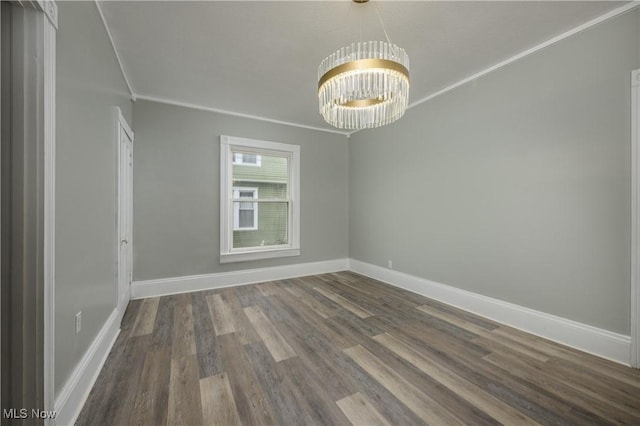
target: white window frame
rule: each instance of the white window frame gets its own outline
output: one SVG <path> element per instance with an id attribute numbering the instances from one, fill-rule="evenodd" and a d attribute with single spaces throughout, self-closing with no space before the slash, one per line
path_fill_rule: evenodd
<path id="1" fill-rule="evenodd" d="M 226 263 L 300 255 L 300 145 L 295 145 L 222 135 L 220 139 L 221 143 L 220 184 L 220 263 Z M 288 244 L 281 245 L 240 248 L 233 248 L 234 209 L 233 204 L 233 168 L 233 152 L 244 151 L 257 154 L 287 157 L 288 170 L 287 199 L 289 208 L 288 215 Z"/>
<path id="2" fill-rule="evenodd" d="M 261 155 L 257 154 L 256 155 L 256 161 L 255 163 L 247 162 L 244 161 L 244 153 L 236 153 L 233 157 L 233 164 L 240 165 L 250 166 L 255 167 L 261 167 Z"/>
<path id="3" fill-rule="evenodd" d="M 233 199 L 240 199 L 239 192 L 252 192 L 253 194 L 252 199 L 247 199 L 246 204 L 254 200 L 251 204 L 252 204 L 252 209 L 254 213 L 253 220 L 253 225 L 250 227 L 240 227 L 240 222 L 239 218 L 240 214 L 240 203 L 237 202 L 233 203 L 233 231 L 243 231 L 258 230 L 258 201 L 254 201 L 258 199 L 258 188 L 254 187 L 233 187 L 232 189 Z"/>

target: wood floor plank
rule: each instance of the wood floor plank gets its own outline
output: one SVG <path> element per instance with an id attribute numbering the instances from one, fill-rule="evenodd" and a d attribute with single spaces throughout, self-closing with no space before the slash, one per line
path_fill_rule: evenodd
<path id="1" fill-rule="evenodd" d="M 151 335 L 146 335 L 129 337 L 123 355 L 114 367 L 119 370 L 114 372 L 113 377 L 115 382 L 109 393 L 102 402 L 103 411 L 100 415 L 100 419 L 94 424 L 128 424 L 132 415 L 135 401 L 134 395 L 138 394 L 140 379 L 146 356 L 146 349 L 150 345 L 151 339 Z M 122 371 L 124 366 L 131 369 L 130 371 Z"/>
<path id="2" fill-rule="evenodd" d="M 223 335 L 229 333 L 235 332 L 236 330 L 232 307 L 225 303 L 220 294 L 214 294 L 206 298 L 208 303 L 210 314 L 213 321 L 213 325 L 217 336 Z"/>
<path id="3" fill-rule="evenodd" d="M 420 305 L 416 309 L 429 315 L 447 322 L 469 331 L 470 332 L 477 335 L 481 335 L 482 332 L 486 331 L 484 328 L 463 319 L 458 316 L 452 315 L 446 312 L 441 311 L 428 305 Z"/>
<path id="4" fill-rule="evenodd" d="M 328 386 L 324 382 L 327 378 L 317 375 L 316 368 L 309 368 L 308 364 L 303 363 L 299 357 L 294 357 L 283 361 L 277 365 L 283 375 L 289 377 L 294 387 L 294 391 L 304 396 L 309 403 L 310 409 L 318 423 L 324 425 L 338 425 L 347 423 L 347 419 L 339 408 L 333 404 L 333 400 L 327 390 Z"/>
<path id="5" fill-rule="evenodd" d="M 263 296 L 270 296 L 278 294 L 281 290 L 281 289 L 276 282 L 266 282 L 266 283 L 255 285 Z"/>
<path id="6" fill-rule="evenodd" d="M 327 284 L 337 292 L 344 295 L 348 295 L 355 300 L 363 307 L 372 311 L 376 309 L 403 311 L 409 311 L 413 308 L 420 305 L 413 300 L 405 297 L 401 297 L 396 293 L 392 291 L 388 291 L 388 286 L 384 287 L 374 284 L 370 279 L 362 280 L 338 280 Z"/>
<path id="7" fill-rule="evenodd" d="M 174 305 L 174 296 L 165 296 L 159 298 L 157 313 L 152 335 L 152 344 L 157 347 L 171 348 L 173 335 Z"/>
<path id="8" fill-rule="evenodd" d="M 303 396 L 305 409 L 308 411 L 309 417 L 313 419 L 313 423 L 324 425 L 337 425 L 346 424 L 348 421 L 340 409 L 333 403 L 334 401 L 329 395 L 323 382 L 326 378 L 321 377 L 316 374 L 315 368 L 310 368 L 301 361 L 299 357 L 295 357 L 287 359 L 276 365 L 280 375 L 287 378 L 291 383 L 291 387 L 294 393 Z"/>
<path id="9" fill-rule="evenodd" d="M 335 402 L 349 420 L 353 426 L 367 425 L 374 426 L 391 426 L 389 422 L 379 413 L 365 396 L 358 392 Z"/>
<path id="10" fill-rule="evenodd" d="M 524 362 L 515 355 L 494 354 L 486 355 L 484 359 L 500 368 L 507 368 L 511 374 L 544 387 L 561 398 L 586 411 L 592 412 L 604 419 L 609 419 L 619 424 L 625 424 L 627 419 L 636 419 L 630 424 L 640 424 L 640 408 L 637 397 L 633 402 L 627 401 L 610 400 L 607 404 L 602 404 L 602 399 L 600 393 L 583 386 L 576 386 L 571 382 L 567 383 L 563 380 L 559 380 L 552 374 L 547 373 L 542 368 L 534 369 L 531 362 Z"/>
<path id="11" fill-rule="evenodd" d="M 242 423 L 239 416 L 227 374 L 224 373 L 206 378 L 200 380 L 200 392 L 202 409 L 202 413 L 205 424 L 232 426 L 240 426 Z"/>
<path id="12" fill-rule="evenodd" d="M 136 300 L 131 300 L 125 310 L 125 313 L 121 322 L 121 334 L 124 334 L 127 338 L 130 334 L 130 332 L 134 325 L 138 315 L 141 306 L 144 300 L 138 299 Z"/>
<path id="13" fill-rule="evenodd" d="M 151 351 L 146 354 L 145 360 L 130 422 L 133 425 L 143 425 L 158 426 L 167 424 L 169 390 L 170 382 L 170 370 L 165 367 L 170 364 L 170 352 L 169 348 L 163 347 Z"/>
<path id="14" fill-rule="evenodd" d="M 482 358 L 491 352 L 475 350 L 467 350 L 466 345 L 436 330 L 431 330 L 427 333 L 419 334 L 412 330 L 410 334 L 398 329 L 393 332 L 394 336 L 418 351 L 427 355 L 493 396 L 522 412 L 526 416 L 541 424 L 573 424 L 594 423 L 594 416 L 588 413 L 578 411 L 569 412 L 569 405 L 554 394 L 545 389 L 511 375 L 507 370 L 494 368 Z"/>
<path id="15" fill-rule="evenodd" d="M 253 365 L 259 365 L 262 367 L 255 370 L 255 374 L 259 381 L 263 390 L 264 396 L 272 409 L 275 420 L 275 424 L 286 424 L 288 419 L 297 419 L 296 423 L 303 424 L 316 424 L 309 403 L 293 385 L 291 378 L 284 374 L 277 366 L 277 365 L 263 341 L 249 344 L 245 346 L 246 353 L 248 358 Z"/>
<path id="16" fill-rule="evenodd" d="M 545 355 L 536 350 L 526 348 L 521 345 L 511 345 L 498 338 L 498 340 L 484 337 L 479 337 L 473 340 L 475 343 L 493 353 L 516 354 L 527 359 L 536 360 L 542 362 L 546 362 L 550 359 Z"/>
<path id="17" fill-rule="evenodd" d="M 285 288 L 286 290 L 298 299 L 310 309 L 321 317 L 325 319 L 336 315 L 335 310 L 323 304 L 318 301 L 305 291 L 293 286 Z"/>
<path id="18" fill-rule="evenodd" d="M 234 289 L 236 293 L 241 304 L 241 308 L 257 305 L 265 296 L 259 291 L 255 285 L 250 286 L 241 286 Z"/>
<path id="19" fill-rule="evenodd" d="M 593 424 L 640 425 L 640 372 L 477 316 L 473 314 L 351 272 L 339 272 L 249 285 L 131 301 L 125 313 L 120 332 L 77 420 L 77 425 L 152 425 L 220 423 L 252 425 L 309 424 L 379 424 L 417 425 L 426 423 L 490 425 L 552 424 L 556 425 Z"/>
<path id="20" fill-rule="evenodd" d="M 316 331 L 298 323 L 284 323 L 279 325 L 279 330 L 290 344 L 309 373 L 323 390 L 323 394 L 326 394 L 333 402 L 357 391 L 358 385 L 340 369 L 340 358 L 346 358 L 342 350 Z"/>
<path id="21" fill-rule="evenodd" d="M 567 365 L 571 365 L 578 369 L 583 370 L 586 365 L 593 367 L 589 370 L 597 377 L 600 377 L 604 379 L 608 378 L 616 382 L 620 382 L 633 387 L 640 388 L 640 369 L 634 369 L 604 360 L 590 354 L 582 353 L 578 351 L 540 337 L 526 333 L 520 330 L 502 325 L 491 332 L 534 348 L 556 359 L 551 362 Z"/>
<path id="22" fill-rule="evenodd" d="M 196 355 L 190 355 L 171 359 L 171 366 L 168 405 L 168 414 L 167 425 L 173 425 L 195 426 L 204 424 L 200 393 L 198 366 Z"/>
<path id="23" fill-rule="evenodd" d="M 287 419 L 297 418 L 299 424 L 317 424 L 321 425 L 344 424 L 348 421 L 342 413 L 327 396 L 317 384 L 317 378 L 309 374 L 301 364 L 298 357 L 288 359 L 278 363 L 274 361 L 263 342 L 257 342 L 245 346 L 247 353 L 253 364 L 263 366 L 256 373 L 269 400 L 279 420 L 278 424 L 288 424 Z"/>
<path id="24" fill-rule="evenodd" d="M 395 287 L 381 281 L 353 273 L 357 278 L 353 280 L 359 284 L 365 285 L 376 289 L 377 293 L 388 294 L 394 296 L 402 300 L 406 300 L 407 302 L 416 306 L 422 305 L 434 301 L 426 297 L 399 287 Z M 344 272 L 339 273 L 344 275 Z M 350 274 L 350 271 L 345 273 Z"/>
<path id="25" fill-rule="evenodd" d="M 494 330 L 500 327 L 500 324 L 489 319 L 481 317 L 470 312 L 435 300 L 428 300 L 419 306 L 423 306 L 430 307 L 440 312 L 459 318 L 464 321 L 475 325 L 478 327 L 488 330 Z"/>
<path id="26" fill-rule="evenodd" d="M 153 332 L 158 306 L 159 298 L 151 298 L 143 300 L 143 301 L 131 331 L 131 336 L 137 336 L 149 334 Z"/>
<path id="27" fill-rule="evenodd" d="M 126 332 L 121 332 L 118 336 L 110 353 L 78 417 L 76 423 L 80 425 L 110 425 L 115 412 L 119 410 L 119 399 L 122 394 L 118 388 L 122 387 L 127 388 L 132 377 L 132 372 L 127 371 L 127 367 L 131 365 L 142 365 L 138 353 L 140 346 L 148 343 L 148 336 L 130 338 Z M 130 330 L 136 318 L 132 318 L 129 327 Z"/>
<path id="28" fill-rule="evenodd" d="M 229 380 L 240 419 L 244 425 L 277 425 L 273 410 L 267 400 L 262 386 L 256 375 L 256 371 L 261 372 L 264 366 L 254 365 L 250 362 L 244 347 L 234 333 L 219 336 L 226 373 Z"/>
<path id="29" fill-rule="evenodd" d="M 328 282 L 323 282 L 323 285 L 318 287 L 339 295 L 352 302 L 357 299 L 357 306 L 362 309 L 367 310 L 371 313 L 374 314 L 378 313 L 381 309 L 384 309 L 385 301 L 382 300 L 375 295 L 354 287 L 342 283 L 338 281 L 332 281 Z"/>
<path id="30" fill-rule="evenodd" d="M 221 296 L 225 302 L 232 308 L 232 313 L 236 331 L 236 334 L 243 345 L 254 342 L 260 341 L 260 338 L 244 312 L 242 305 L 234 288 L 229 290 L 221 292 Z"/>
<path id="31" fill-rule="evenodd" d="M 336 328 L 331 326 L 332 317 L 325 320 L 319 317 L 313 312 L 305 306 L 299 304 L 292 295 L 286 293 L 269 299 L 270 303 L 284 315 L 286 315 L 285 320 L 279 323 L 286 323 L 290 322 L 303 324 L 308 328 L 314 329 L 326 338 L 343 348 L 353 346 L 359 342 L 354 339 L 345 332 Z"/>
<path id="32" fill-rule="evenodd" d="M 200 296 L 196 294 L 192 294 L 191 302 L 194 321 L 194 334 L 196 349 L 196 354 L 199 366 L 200 378 L 204 378 L 222 373 L 224 369 L 222 361 L 220 345 L 215 333 L 207 299 L 211 296 Z"/>
<path id="33" fill-rule="evenodd" d="M 503 424 L 508 425 L 512 424 L 525 425 L 537 425 L 538 423 L 527 417 L 512 407 L 504 403 L 448 369 L 433 361 L 389 334 L 385 333 L 374 337 L 374 339 L 440 383 Z"/>
<path id="34" fill-rule="evenodd" d="M 175 296 L 174 314 L 172 343 L 172 358 L 179 358 L 196 354 L 195 335 L 191 298 L 189 294 L 182 294 Z"/>
<path id="35" fill-rule="evenodd" d="M 469 328 L 461 325 L 469 323 L 465 322 L 461 322 L 457 325 L 453 320 L 449 321 L 443 317 L 439 317 L 435 315 L 429 315 L 417 308 L 406 313 L 406 315 L 411 318 L 409 322 L 404 323 L 408 325 L 414 325 L 421 324 L 431 329 L 436 329 L 444 333 L 455 337 L 463 341 L 471 341 L 479 336 L 480 328 Z"/>
<path id="36" fill-rule="evenodd" d="M 497 426 L 498 422 L 487 414 L 448 388 L 424 373 L 417 368 L 371 338 L 369 341 L 362 345 L 366 349 L 376 356 L 388 368 L 404 378 L 416 388 L 419 389 L 448 412 L 452 414 L 463 424 L 473 424 L 479 426 Z"/>
<path id="37" fill-rule="evenodd" d="M 430 346 L 436 341 L 438 344 L 437 348 L 442 351 L 448 353 L 461 353 L 473 358 L 480 359 L 484 356 L 492 352 L 491 351 L 479 345 L 473 340 L 467 340 L 461 335 L 448 333 L 436 328 L 429 328 L 415 324 L 411 324 L 400 328 L 394 328 L 390 330 L 396 337 L 398 332 L 414 340 Z"/>
<path id="38" fill-rule="evenodd" d="M 297 355 L 278 331 L 271 321 L 267 318 L 258 306 L 244 308 L 244 311 L 258 334 L 273 357 L 276 362 L 293 357 L 297 356 Z"/>
<path id="39" fill-rule="evenodd" d="M 428 424 L 462 425 L 463 423 L 427 395 L 413 385 L 403 377 L 387 367 L 386 365 L 366 349 L 359 345 L 351 348 L 345 349 L 345 353 L 349 355 L 357 364 L 400 399 L 404 404 Z"/>
<path id="40" fill-rule="evenodd" d="M 322 393 L 330 397 L 332 402 L 354 393 L 358 390 L 370 400 L 376 403 L 384 417 L 388 419 L 393 424 L 421 424 L 421 420 L 409 410 L 386 389 L 363 371 L 342 351 L 342 347 L 336 344 L 335 338 L 318 330 L 316 322 L 309 322 L 299 317 L 294 317 L 289 321 L 278 325 L 280 330 L 290 343 L 310 373 L 317 372 L 314 379 L 323 389 Z M 347 313 L 350 320 L 358 319 L 355 315 Z M 316 315 L 310 317 L 317 321 Z"/>
<path id="41" fill-rule="evenodd" d="M 324 320 L 324 325 L 334 333 L 345 337 L 335 343 L 344 349 L 359 344 L 363 344 L 369 340 L 371 336 L 379 334 L 386 330 L 378 326 L 367 321 L 363 320 L 348 312 L 341 312 L 334 317 Z M 367 320 L 376 317 L 368 317 Z"/>
<path id="42" fill-rule="evenodd" d="M 555 375 L 570 379 L 569 382 L 575 385 L 599 389 L 599 392 L 620 402 L 625 402 L 629 405 L 635 405 L 640 411 L 640 404 L 636 404 L 640 399 L 640 388 L 624 379 L 631 377 L 621 378 L 611 371 L 596 370 L 591 368 L 585 371 L 585 365 L 581 362 L 571 362 L 564 358 L 557 358 L 553 357 L 543 366 Z M 629 403 L 633 401 L 634 404 Z"/>
<path id="43" fill-rule="evenodd" d="M 357 316 L 361 318 L 365 318 L 369 317 L 373 315 L 372 313 L 362 308 L 357 305 L 334 292 L 321 287 L 314 287 L 314 290 L 331 300 L 345 309 L 351 312 Z"/>
<path id="44" fill-rule="evenodd" d="M 522 354 L 544 362 L 549 360 L 549 357 L 543 353 L 535 349 L 511 339 L 501 336 L 475 324 L 438 310 L 426 305 L 421 305 L 417 309 L 437 318 L 455 325 L 492 342 L 487 344 L 491 350 L 498 350 L 502 347 L 506 347 L 511 349 L 516 350 Z M 483 339 L 479 341 L 485 342 Z"/>

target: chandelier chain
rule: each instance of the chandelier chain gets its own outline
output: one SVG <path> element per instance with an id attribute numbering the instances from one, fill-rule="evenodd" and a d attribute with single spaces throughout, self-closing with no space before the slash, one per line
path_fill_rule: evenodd
<path id="1" fill-rule="evenodd" d="M 378 8 L 376 2 L 373 2 L 376 12 L 382 27 L 384 33 L 389 44 L 393 44 L 392 43 L 389 36 L 387 32 L 382 18 Z"/>

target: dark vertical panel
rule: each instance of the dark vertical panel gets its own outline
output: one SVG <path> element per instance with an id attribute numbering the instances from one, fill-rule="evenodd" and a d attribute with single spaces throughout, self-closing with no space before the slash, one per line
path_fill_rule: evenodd
<path id="1" fill-rule="evenodd" d="M 44 396 L 44 321 L 44 251 L 44 209 L 43 66 L 43 36 L 44 14 L 28 5 L 22 6 L 3 2 L 2 15 L 2 60 L 9 58 L 10 66 L 2 66 L 2 167 L 2 266 L 3 302 L 11 305 L 6 318 L 3 308 L 3 361 L 8 360 L 9 385 L 4 384 L 7 379 L 3 373 L 3 403 L 10 408 L 42 409 Z M 42 424 L 43 420 L 29 417 L 21 424 Z M 5 390 L 9 399 L 5 401 Z"/>
<path id="2" fill-rule="evenodd" d="M 11 242 L 11 199 L 10 195 L 11 181 L 11 143 L 10 130 L 11 116 L 10 112 L 11 94 L 10 85 L 11 50 L 10 41 L 11 23 L 9 14 L 11 6 L 6 2 L 0 2 L 0 9 L 0 94 L 0 185 L 0 227 L 1 231 L 0 246 L 0 255 L 1 259 L 0 270 L 0 317 L 1 354 L 0 363 L 0 407 L 8 407 L 11 383 L 11 373 L 9 344 L 11 309 L 10 276 L 11 254 L 10 246 Z"/>

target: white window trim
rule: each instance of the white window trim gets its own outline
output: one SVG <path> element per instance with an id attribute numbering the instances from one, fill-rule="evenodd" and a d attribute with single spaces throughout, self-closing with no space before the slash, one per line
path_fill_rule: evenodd
<path id="1" fill-rule="evenodd" d="M 233 158 L 233 164 L 240 165 L 255 167 L 261 167 L 261 155 L 257 155 L 256 158 L 256 163 L 244 162 L 244 153 L 237 153 L 235 154 L 240 154 L 239 160 L 238 157 L 234 155 Z"/>
<path id="2" fill-rule="evenodd" d="M 258 230 L 258 202 L 254 200 L 252 209 L 254 213 L 253 222 L 253 227 L 240 227 L 239 224 L 240 223 L 239 218 L 240 207 L 239 203 L 233 202 L 233 231 L 243 231 Z M 254 187 L 232 187 L 234 202 L 241 199 L 238 193 L 236 196 L 236 192 L 247 191 L 253 192 L 253 199 L 258 199 L 258 188 Z M 251 202 L 251 200 L 246 200 L 245 202 Z"/>
<path id="3" fill-rule="evenodd" d="M 221 135 L 221 159 L 220 192 L 221 196 L 220 209 L 220 262 L 225 263 L 300 255 L 300 146 L 288 144 Z M 233 248 L 233 185 L 232 179 L 233 161 L 233 151 L 241 151 L 248 150 L 252 153 L 257 152 L 263 155 L 283 155 L 288 157 L 289 173 L 288 195 L 289 199 L 288 232 L 289 244 L 284 245 L 243 248 Z"/>

